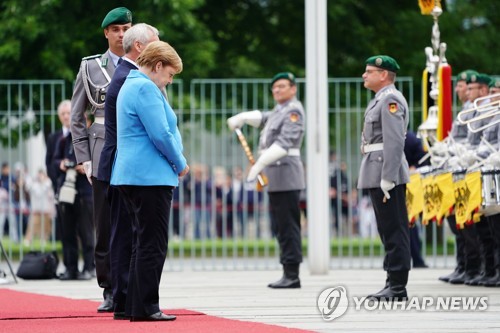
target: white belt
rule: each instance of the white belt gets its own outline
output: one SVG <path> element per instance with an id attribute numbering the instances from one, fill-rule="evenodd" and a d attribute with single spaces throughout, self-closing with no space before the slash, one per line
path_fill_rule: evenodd
<path id="1" fill-rule="evenodd" d="M 287 152 L 287 156 L 301 157 L 300 156 L 300 149 L 296 148 L 289 148 Z M 266 150 L 266 149 L 259 151 L 259 155 L 262 155 Z"/>
<path id="2" fill-rule="evenodd" d="M 98 117 L 94 117 L 94 123 L 100 124 L 104 125 L 105 123 L 105 118 L 101 116 L 96 116 Z"/>
<path id="3" fill-rule="evenodd" d="M 376 151 L 382 151 L 383 149 L 383 143 L 376 143 L 374 144 L 362 145 L 361 148 L 361 152 L 364 154 Z"/>

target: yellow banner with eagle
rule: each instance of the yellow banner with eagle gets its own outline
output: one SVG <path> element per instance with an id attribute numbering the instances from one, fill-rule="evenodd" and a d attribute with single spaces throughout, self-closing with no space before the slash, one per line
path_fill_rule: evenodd
<path id="1" fill-rule="evenodd" d="M 435 176 L 434 180 L 436 187 L 435 197 L 436 207 L 436 219 L 439 226 L 442 222 L 443 218 L 449 216 L 453 210 L 455 202 L 454 191 L 453 177 L 451 173 L 438 174 L 440 175 Z"/>
<path id="2" fill-rule="evenodd" d="M 406 203 L 409 221 L 412 226 L 421 213 L 422 213 L 424 204 L 423 203 L 423 196 L 421 176 L 419 173 L 415 173 L 410 176 L 410 181 L 407 185 L 406 190 Z"/>
<path id="3" fill-rule="evenodd" d="M 436 199 L 435 193 L 436 185 L 434 180 L 434 176 L 429 175 L 421 179 L 422 180 L 423 202 L 424 204 L 422 218 L 422 225 L 426 225 L 430 222 L 435 219 L 437 212 L 437 207 L 435 199 Z"/>
<path id="4" fill-rule="evenodd" d="M 471 173 L 467 173 L 464 179 L 456 181 L 454 184 L 455 192 L 455 207 L 456 223 L 458 228 L 463 229 L 465 226 L 479 221 L 479 216 L 478 212 L 482 202 L 482 195 L 481 172 L 477 171 Z"/>

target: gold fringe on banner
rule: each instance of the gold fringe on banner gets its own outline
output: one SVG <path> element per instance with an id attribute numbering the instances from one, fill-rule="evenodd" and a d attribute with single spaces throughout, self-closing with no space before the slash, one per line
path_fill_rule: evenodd
<path id="1" fill-rule="evenodd" d="M 432 11 L 433 10 L 435 6 L 437 6 L 441 8 L 440 0 L 419 0 L 419 6 L 421 10 L 421 14 L 424 15 L 431 15 Z"/>

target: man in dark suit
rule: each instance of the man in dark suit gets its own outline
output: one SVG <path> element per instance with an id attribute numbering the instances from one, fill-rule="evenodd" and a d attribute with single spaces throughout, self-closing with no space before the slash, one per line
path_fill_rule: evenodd
<path id="1" fill-rule="evenodd" d="M 108 50 L 103 54 L 83 58 L 80 67 L 75 83 L 72 100 L 71 130 L 77 163 L 83 165 L 87 178 L 92 184 L 93 206 L 93 216 L 96 234 L 95 254 L 96 274 L 98 284 L 103 290 L 104 301 L 98 307 L 97 312 L 113 312 L 112 290 L 109 257 L 110 220 L 109 206 L 106 201 L 106 185 L 97 179 L 99 160 L 103 145 L 105 132 L 104 123 L 104 105 L 106 97 L 106 92 L 120 57 L 124 55 L 122 39 L 124 34 L 131 26 L 132 14 L 126 7 L 119 7 L 110 11 L 103 20 L 101 26 L 108 43 Z M 93 122 L 91 126 L 87 126 L 87 116 L 89 112 L 93 115 Z"/>
<path id="2" fill-rule="evenodd" d="M 57 182 L 62 173 L 60 169 L 54 166 L 52 162 L 55 154 L 57 145 L 60 140 L 68 135 L 70 126 L 70 120 L 71 104 L 70 100 L 64 100 L 58 104 L 57 113 L 62 126 L 62 128 L 50 134 L 49 135 L 46 140 L 46 155 L 45 162 L 47 173 L 52 182 L 54 193 L 57 193 Z M 60 220 L 60 214 L 57 203 L 56 205 L 56 219 L 55 223 L 56 227 L 56 239 L 61 239 L 62 232 L 61 228 L 62 224 Z"/>
<path id="3" fill-rule="evenodd" d="M 114 74 L 107 91 L 105 106 L 105 140 L 100 159 L 97 179 L 106 184 L 108 200 L 110 207 L 111 229 L 109 242 L 111 275 L 113 290 L 113 307 L 115 319 L 127 319 L 125 315 L 125 309 L 128 281 L 129 268 L 132 248 L 132 238 L 133 212 L 130 212 L 117 188 L 109 186 L 113 162 L 114 162 L 117 144 L 117 128 L 116 124 L 117 114 L 116 103 L 118 94 L 130 71 L 138 68 L 135 61 L 142 51 L 150 42 L 159 40 L 157 29 L 144 23 L 140 23 L 127 30 L 123 39 L 123 46 L 126 53 L 122 58 Z"/>

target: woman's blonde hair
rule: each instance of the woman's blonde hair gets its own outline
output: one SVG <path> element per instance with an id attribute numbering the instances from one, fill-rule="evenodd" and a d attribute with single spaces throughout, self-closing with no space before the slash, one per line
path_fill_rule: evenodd
<path id="1" fill-rule="evenodd" d="M 183 68 L 182 60 L 177 53 L 174 48 L 167 43 L 162 41 L 156 41 L 149 43 L 146 47 L 141 53 L 135 62 L 141 67 L 148 67 L 153 69 L 159 61 L 165 66 L 170 66 L 175 69 L 177 74 L 181 72 Z"/>

